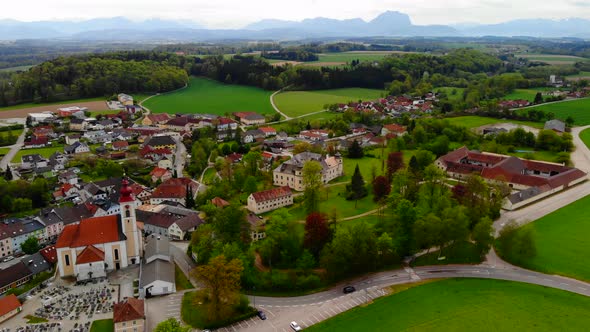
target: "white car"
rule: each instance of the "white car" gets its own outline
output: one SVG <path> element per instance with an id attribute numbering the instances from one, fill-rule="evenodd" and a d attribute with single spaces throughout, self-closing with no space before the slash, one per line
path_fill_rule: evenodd
<path id="1" fill-rule="evenodd" d="M 303 329 L 294 321 L 293 321 L 290 323 L 290 327 L 295 331 L 300 331 Z"/>

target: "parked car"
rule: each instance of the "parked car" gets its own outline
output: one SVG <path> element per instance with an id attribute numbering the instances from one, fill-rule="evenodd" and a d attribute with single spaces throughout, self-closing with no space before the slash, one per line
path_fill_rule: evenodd
<path id="1" fill-rule="evenodd" d="M 347 286 L 343 288 L 343 292 L 344 294 L 348 294 L 356 291 L 356 290 L 354 286 Z"/>
<path id="2" fill-rule="evenodd" d="M 266 316 L 264 312 L 261 310 L 260 309 L 257 313 L 257 316 L 262 320 L 266 320 Z"/>
<path id="3" fill-rule="evenodd" d="M 12 260 L 15 258 L 12 256 L 8 256 L 4 258 L 3 261 L 3 262 L 7 262 Z"/>
<path id="4" fill-rule="evenodd" d="M 293 321 L 290 323 L 290 327 L 295 331 L 300 331 L 303 329 L 294 321 Z"/>

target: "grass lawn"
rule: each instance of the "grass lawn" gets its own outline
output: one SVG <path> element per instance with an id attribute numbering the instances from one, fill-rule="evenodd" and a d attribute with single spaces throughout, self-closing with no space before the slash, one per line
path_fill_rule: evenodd
<path id="1" fill-rule="evenodd" d="M 581 71 L 581 72 L 575 75 L 566 76 L 567 79 L 586 79 L 590 78 L 590 72 L 586 71 Z"/>
<path id="2" fill-rule="evenodd" d="M 487 117 L 477 116 L 462 116 L 458 117 L 450 117 L 446 119 L 453 125 L 462 126 L 469 128 L 475 128 L 480 126 L 493 124 L 500 123 L 511 123 L 519 125 L 524 125 L 536 128 L 542 129 L 544 124 L 535 122 L 525 121 L 521 121 L 505 119 L 500 119 Z"/>
<path id="3" fill-rule="evenodd" d="M 553 103 L 544 105 L 540 105 L 530 109 L 534 109 L 543 111 L 547 113 L 551 112 L 555 114 L 555 118 L 565 120 L 568 116 L 572 116 L 575 122 L 574 124 L 577 126 L 586 125 L 590 124 L 590 98 L 585 98 L 583 99 L 577 99 Z M 529 109 L 525 109 L 521 112 L 525 112 Z"/>
<path id="4" fill-rule="evenodd" d="M 66 104 L 86 102 L 97 101 L 104 101 L 106 97 L 94 97 L 96 98 L 77 99 L 57 101 L 58 102 L 42 103 L 27 103 L 11 106 L 4 107 L 0 107 L 0 111 L 11 110 L 22 109 L 26 108 L 37 107 L 47 105 L 55 105 Z"/>
<path id="5" fill-rule="evenodd" d="M 0 148 L 0 156 L 3 156 L 7 154 L 10 150 L 10 148 Z"/>
<path id="6" fill-rule="evenodd" d="M 590 251 L 590 216 L 590 209 L 587 208 L 590 203 L 590 195 L 579 200 L 523 227 L 524 228 L 533 228 L 537 254 L 534 258 L 520 261 L 525 261 L 521 265 L 526 268 L 546 273 L 563 275 L 590 282 L 590 259 L 587 255 Z"/>
<path id="7" fill-rule="evenodd" d="M 223 320 L 214 322 L 210 321 L 207 316 L 208 309 L 208 305 L 203 291 L 193 291 L 191 292 L 186 292 L 182 298 L 181 315 L 183 321 L 194 328 L 203 329 L 207 328 L 210 329 L 216 328 L 232 324 L 234 322 L 252 317 L 257 313 L 251 306 L 245 313 L 241 314 L 235 311 L 225 316 Z"/>
<path id="8" fill-rule="evenodd" d="M 202 113 L 222 115 L 229 113 L 241 111 L 253 111 L 262 114 L 274 114 L 275 112 L 270 103 L 270 96 L 272 92 L 253 87 L 238 85 L 224 84 L 208 79 L 196 77 L 192 77 L 187 88 L 168 94 L 164 94 L 147 100 L 143 105 L 155 113 Z"/>
<path id="9" fill-rule="evenodd" d="M 215 168 L 208 168 L 205 172 L 203 179 L 204 184 L 208 185 L 213 184 L 216 178 L 217 178 L 216 175 L 217 172 Z"/>
<path id="10" fill-rule="evenodd" d="M 347 157 L 343 157 L 343 164 L 344 176 L 337 178 L 334 182 L 350 181 L 351 177 L 354 173 L 356 165 L 358 164 L 361 173 L 366 183 L 372 182 L 373 169 L 374 167 L 376 176 L 386 174 L 386 163 L 388 155 L 391 151 L 387 148 L 378 148 L 373 150 L 365 150 L 365 157 L 358 159 L 352 159 Z M 403 156 L 404 164 L 407 166 L 411 157 L 415 154 L 416 150 L 403 150 Z M 366 156 L 371 153 L 374 157 Z"/>
<path id="11" fill-rule="evenodd" d="M 378 204 L 373 201 L 373 196 L 370 188 L 368 188 L 369 192 L 368 196 L 359 200 L 355 205 L 355 201 L 349 201 L 345 199 L 346 188 L 346 184 L 345 184 L 328 187 L 328 191 L 326 193 L 326 187 L 320 194 L 320 202 L 319 209 L 320 211 L 329 215 L 336 211 L 338 219 L 349 217 L 361 214 L 378 208 Z M 305 220 L 307 215 L 305 212 L 304 206 L 300 203 L 295 205 L 288 210 L 294 220 Z M 366 178 L 365 182 L 367 182 L 371 178 Z"/>
<path id="12" fill-rule="evenodd" d="M 97 320 L 93 321 L 90 330 L 90 332 L 110 332 L 114 331 L 113 319 L 105 319 L 101 320 Z"/>
<path id="13" fill-rule="evenodd" d="M 537 93 L 546 90 L 545 88 L 532 88 L 530 89 L 516 89 L 511 93 L 507 95 L 504 96 L 503 99 L 510 100 L 521 100 L 519 99 L 527 100 L 531 102 L 533 102 Z"/>
<path id="14" fill-rule="evenodd" d="M 534 285 L 509 281 L 477 279 L 448 279 L 428 283 L 401 291 L 393 295 L 378 299 L 366 307 L 358 307 L 306 329 L 306 331 L 461 331 L 554 331 L 561 330 L 582 331 L 586 330 L 590 323 L 590 298 L 565 291 Z"/>
<path id="15" fill-rule="evenodd" d="M 27 319 L 27 324 L 35 324 L 48 322 L 48 320 L 44 318 L 40 317 L 33 316 L 31 315 L 26 315 L 28 316 L 23 317 Z"/>
<path id="16" fill-rule="evenodd" d="M 450 102 L 451 101 L 461 101 L 463 98 L 463 93 L 465 89 L 464 88 L 446 87 L 435 88 L 435 92 L 440 93 L 445 93 Z"/>
<path id="17" fill-rule="evenodd" d="M 538 160 L 552 162 L 557 162 L 557 153 L 549 151 L 534 151 L 534 149 L 524 147 L 526 148 L 516 148 L 516 150 L 525 151 L 532 151 L 530 152 L 516 152 L 512 153 L 508 152 L 508 155 L 514 156 L 525 159 L 528 157 L 533 160 Z"/>
<path id="18" fill-rule="evenodd" d="M 583 130 L 580 134 L 580 138 L 589 149 L 590 147 L 590 128 Z M 1 148 L 0 150 L 1 151 Z M 1 152 L 0 153 L 1 155 Z"/>
<path id="19" fill-rule="evenodd" d="M 380 98 L 383 94 L 383 90 L 359 88 L 345 88 L 341 89 L 337 89 L 310 91 L 293 91 L 277 94 L 274 98 L 276 106 L 285 114 L 292 117 L 301 116 L 310 113 L 322 111 L 326 104 L 356 102 L 359 100 L 372 100 Z"/>
<path id="20" fill-rule="evenodd" d="M 20 163 L 21 161 L 21 157 L 24 155 L 35 154 L 39 154 L 45 158 L 49 158 L 52 154 L 56 152 L 60 152 L 63 153 L 64 151 L 64 146 L 62 145 L 58 145 L 60 146 L 55 146 L 40 148 L 22 149 L 17 152 L 12 160 L 12 163 Z"/>
<path id="21" fill-rule="evenodd" d="M 180 268 L 179 268 L 177 264 L 175 264 L 175 282 L 177 291 L 178 291 L 195 288 L 192 284 L 188 279 Z"/>
<path id="22" fill-rule="evenodd" d="M 474 244 L 470 242 L 464 241 L 452 245 L 443 249 L 440 257 L 446 257 L 444 259 L 439 260 L 439 250 L 434 251 L 419 257 L 413 262 L 413 266 L 441 265 L 450 264 L 479 264 L 482 260 L 480 255 Z"/>

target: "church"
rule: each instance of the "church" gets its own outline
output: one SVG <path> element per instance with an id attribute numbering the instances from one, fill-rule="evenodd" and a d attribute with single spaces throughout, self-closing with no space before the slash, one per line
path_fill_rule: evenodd
<path id="1" fill-rule="evenodd" d="M 79 223 L 66 226 L 57 240 L 56 247 L 58 262 L 58 272 L 61 277 L 75 277 L 79 281 L 95 278 L 104 277 L 108 271 L 116 270 L 140 263 L 143 247 L 141 231 L 138 230 L 136 219 L 136 202 L 133 196 L 132 190 L 126 178 L 123 177 L 119 200 L 120 210 L 119 215 L 112 215 L 83 219 Z"/>

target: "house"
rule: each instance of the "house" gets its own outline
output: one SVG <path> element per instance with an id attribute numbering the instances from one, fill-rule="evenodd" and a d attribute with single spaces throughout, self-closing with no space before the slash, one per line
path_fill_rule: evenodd
<path id="1" fill-rule="evenodd" d="M 114 141 L 112 144 L 112 149 L 116 151 L 124 151 L 128 150 L 129 146 L 129 143 L 125 140 L 121 140 L 117 141 Z"/>
<path id="2" fill-rule="evenodd" d="M 27 117 L 31 119 L 31 125 L 35 125 L 43 123 L 48 123 L 54 120 L 55 119 L 54 115 L 49 112 L 47 113 L 29 113 Z"/>
<path id="3" fill-rule="evenodd" d="M 122 302 L 116 303 L 113 306 L 113 316 L 114 332 L 144 332 L 146 329 L 145 319 L 146 321 L 144 300 L 138 299 L 131 297 L 126 299 Z"/>
<path id="4" fill-rule="evenodd" d="M 230 203 L 223 199 L 219 197 L 216 197 L 211 200 L 211 204 L 212 204 L 218 208 L 223 208 L 230 205 Z"/>
<path id="5" fill-rule="evenodd" d="M 234 115 L 241 123 L 248 126 L 253 125 L 257 125 L 264 124 L 266 121 L 265 117 L 257 113 L 253 112 L 238 112 L 234 113 Z"/>
<path id="6" fill-rule="evenodd" d="M 152 296 L 171 294 L 176 292 L 175 277 L 175 268 L 169 253 L 169 240 L 165 237 L 153 235 L 146 238 L 146 246 L 144 259 L 146 263 L 143 265 L 140 280 L 139 289 L 141 297 L 148 298 Z"/>
<path id="7" fill-rule="evenodd" d="M 203 220 L 198 217 L 198 212 L 178 206 L 172 206 L 164 204 L 156 205 L 144 205 L 138 212 L 138 220 L 144 223 L 144 230 L 146 235 L 153 234 L 168 237 L 169 239 L 182 240 L 188 238 L 197 227 L 203 223 Z"/>
<path id="8" fill-rule="evenodd" d="M 143 247 L 141 234 L 137 227 L 136 218 L 136 203 L 127 179 L 123 179 L 119 195 L 120 214 L 83 219 L 77 224 L 70 224 L 64 228 L 55 245 L 58 259 L 57 268 L 60 277 L 75 277 L 79 280 L 84 280 L 106 276 L 107 271 L 117 270 L 132 265 L 139 264 Z"/>
<path id="9" fill-rule="evenodd" d="M 587 174 L 579 169 L 565 166 L 558 164 L 532 160 L 525 160 L 510 156 L 474 151 L 462 147 L 439 158 L 435 161 L 435 165 L 446 171 L 449 176 L 458 179 L 463 179 L 472 174 L 478 174 L 489 183 L 505 183 L 511 190 L 516 191 L 515 196 L 508 199 L 503 207 L 509 210 L 515 209 L 547 196 L 566 189 L 587 179 Z M 533 191 L 529 188 L 538 188 Z"/>
<path id="10" fill-rule="evenodd" d="M 157 167 L 155 167 L 150 173 L 151 179 L 154 183 L 158 181 L 164 182 L 172 178 L 172 174 L 168 169 Z"/>
<path id="11" fill-rule="evenodd" d="M 71 145 L 65 146 L 64 149 L 65 154 L 73 154 L 86 153 L 90 152 L 90 148 L 84 143 L 77 141 L 79 142 L 76 142 Z"/>
<path id="12" fill-rule="evenodd" d="M 129 95 L 123 93 L 119 93 L 117 97 L 118 101 L 123 105 L 127 106 L 128 105 L 133 105 L 133 97 Z"/>
<path id="13" fill-rule="evenodd" d="M 82 204 L 71 206 L 67 206 L 48 208 L 41 210 L 37 218 L 45 226 L 46 236 L 48 241 L 54 241 L 62 232 L 66 225 L 79 223 L 80 220 L 93 217 L 97 209 L 95 205 L 88 203 Z"/>
<path id="14" fill-rule="evenodd" d="M 141 113 L 142 109 L 142 107 L 138 105 L 125 105 L 125 111 L 129 114 L 137 114 Z"/>
<path id="15" fill-rule="evenodd" d="M 0 294 L 4 294 L 10 289 L 19 287 L 25 284 L 30 280 L 32 275 L 30 271 L 22 261 L 5 268 L 0 271 Z"/>
<path id="16" fill-rule="evenodd" d="M 28 155 L 25 155 L 21 156 L 21 167 L 24 168 L 30 169 L 35 168 L 44 167 L 48 166 L 49 160 L 45 158 L 38 154 L 32 154 Z"/>
<path id="17" fill-rule="evenodd" d="M 154 162 L 159 162 L 164 159 L 171 160 L 175 157 L 171 149 L 167 148 L 160 148 L 156 149 L 149 146 L 144 146 L 139 152 L 141 157 L 144 159 L 148 159 Z"/>
<path id="18" fill-rule="evenodd" d="M 28 238 L 33 237 L 37 239 L 39 243 L 45 243 L 47 240 L 47 234 L 45 229 L 45 225 L 35 218 L 29 217 L 23 218 L 13 218 L 5 219 L 0 225 L 0 232 L 4 234 L 8 234 L 12 241 L 11 246 L 13 253 L 22 253 L 21 246 Z"/>
<path id="19" fill-rule="evenodd" d="M 546 120 L 544 127 L 545 130 L 552 130 L 560 134 L 566 132 L 566 125 L 563 121 L 555 119 L 547 121 Z"/>
<path id="20" fill-rule="evenodd" d="M 398 136 L 399 136 L 403 135 L 407 133 L 406 128 L 406 127 L 396 124 L 387 124 L 383 126 L 381 130 L 381 135 L 383 136 L 387 136 L 391 134 Z"/>
<path id="21" fill-rule="evenodd" d="M 262 131 L 258 129 L 253 129 L 255 130 L 249 130 L 245 132 L 242 136 L 242 139 L 243 143 L 252 143 L 260 139 L 262 139 L 266 137 L 265 133 Z"/>
<path id="22" fill-rule="evenodd" d="M 193 198 L 196 197 L 199 185 L 191 179 L 187 178 L 172 178 L 165 181 L 154 190 L 150 199 L 150 204 L 155 205 L 159 204 L 165 201 L 177 202 L 185 206 L 186 203 L 187 191 L 192 192 Z"/>
<path id="23" fill-rule="evenodd" d="M 304 130 L 299 133 L 299 137 L 310 141 L 321 141 L 327 139 L 329 135 L 329 132 L 325 130 Z"/>
<path id="24" fill-rule="evenodd" d="M 95 144 L 96 143 L 104 143 L 109 142 L 112 140 L 112 136 L 108 134 L 103 130 L 98 130 L 94 131 L 86 131 L 82 137 L 86 139 L 91 143 Z"/>
<path id="25" fill-rule="evenodd" d="M 231 119 L 224 117 L 218 117 L 220 118 L 216 119 L 217 125 L 217 131 L 233 131 L 237 130 L 238 126 L 237 122 Z"/>
<path id="26" fill-rule="evenodd" d="M 79 141 L 81 137 L 81 135 L 79 134 L 69 134 L 71 135 L 66 135 L 65 139 L 65 143 L 68 145 L 70 145 L 74 143 Z"/>
<path id="27" fill-rule="evenodd" d="M 85 131 L 88 125 L 88 123 L 85 119 L 73 118 L 71 120 L 70 118 L 69 129 L 72 131 Z"/>
<path id="28" fill-rule="evenodd" d="M 252 241 L 257 241 L 265 238 L 265 225 L 263 219 L 255 214 L 250 212 L 247 216 L 247 220 L 250 225 L 250 232 Z"/>
<path id="29" fill-rule="evenodd" d="M 10 295 L 0 298 L 0 323 L 1 323 L 21 312 L 22 308 L 22 305 L 18 299 L 14 294 L 10 294 Z"/>
<path id="30" fill-rule="evenodd" d="M 56 246 L 51 245 L 44 248 L 39 251 L 39 255 L 40 253 L 48 264 L 53 264 L 57 263 L 57 253 L 55 247 Z"/>
<path id="31" fill-rule="evenodd" d="M 28 148 L 37 148 L 44 147 L 50 144 L 48 138 L 46 137 L 36 138 L 38 137 L 31 137 L 29 140 L 24 142 L 25 147 Z"/>
<path id="32" fill-rule="evenodd" d="M 264 133 L 265 137 L 276 136 L 277 134 L 277 130 L 271 127 L 260 127 L 257 129 L 261 131 Z"/>
<path id="33" fill-rule="evenodd" d="M 293 196 L 291 190 L 287 185 L 282 187 L 276 188 L 259 192 L 252 193 L 248 198 L 247 209 L 256 214 L 260 214 L 293 204 Z"/>
<path id="34" fill-rule="evenodd" d="M 77 188 L 72 185 L 68 183 L 62 185 L 59 189 L 54 192 L 53 193 L 53 198 L 57 200 L 61 200 L 71 198 L 78 195 L 78 191 Z"/>
<path id="35" fill-rule="evenodd" d="M 198 127 L 200 120 L 196 119 L 186 116 L 179 116 L 169 120 L 164 124 L 160 125 L 162 128 L 174 131 L 180 132 L 184 131 L 188 131 L 192 132 L 192 130 Z"/>
<path id="36" fill-rule="evenodd" d="M 295 190 L 300 191 L 304 191 L 303 178 L 303 167 L 306 162 L 311 161 L 317 161 L 322 167 L 322 182 L 327 183 L 332 180 L 343 175 L 343 166 L 342 159 L 339 154 L 332 156 L 323 156 L 316 153 L 304 152 L 293 156 L 293 158 L 285 162 L 273 170 L 273 184 L 277 186 L 287 186 Z"/>
<path id="37" fill-rule="evenodd" d="M 142 204 L 148 202 L 151 196 L 151 191 L 139 184 L 135 183 L 130 186 L 133 192 L 134 197 L 142 203 Z"/>
<path id="38" fill-rule="evenodd" d="M 238 153 L 234 153 L 236 152 L 233 153 L 226 156 L 226 160 L 232 164 L 241 162 L 242 160 L 243 155 Z"/>
<path id="39" fill-rule="evenodd" d="M 173 151 L 176 149 L 176 142 L 172 137 L 168 136 L 153 136 L 149 138 L 149 140 L 144 143 L 144 146 L 148 146 L 153 149 L 169 149 Z"/>
<path id="40" fill-rule="evenodd" d="M 38 126 L 33 129 L 32 133 L 32 137 L 37 138 L 56 138 L 57 136 L 53 130 L 54 129 L 50 126 Z"/>
<path id="41" fill-rule="evenodd" d="M 142 125 L 147 126 L 154 126 L 165 123 L 171 119 L 170 115 L 166 113 L 155 113 L 157 114 L 152 113 L 144 117 L 142 121 Z"/>

